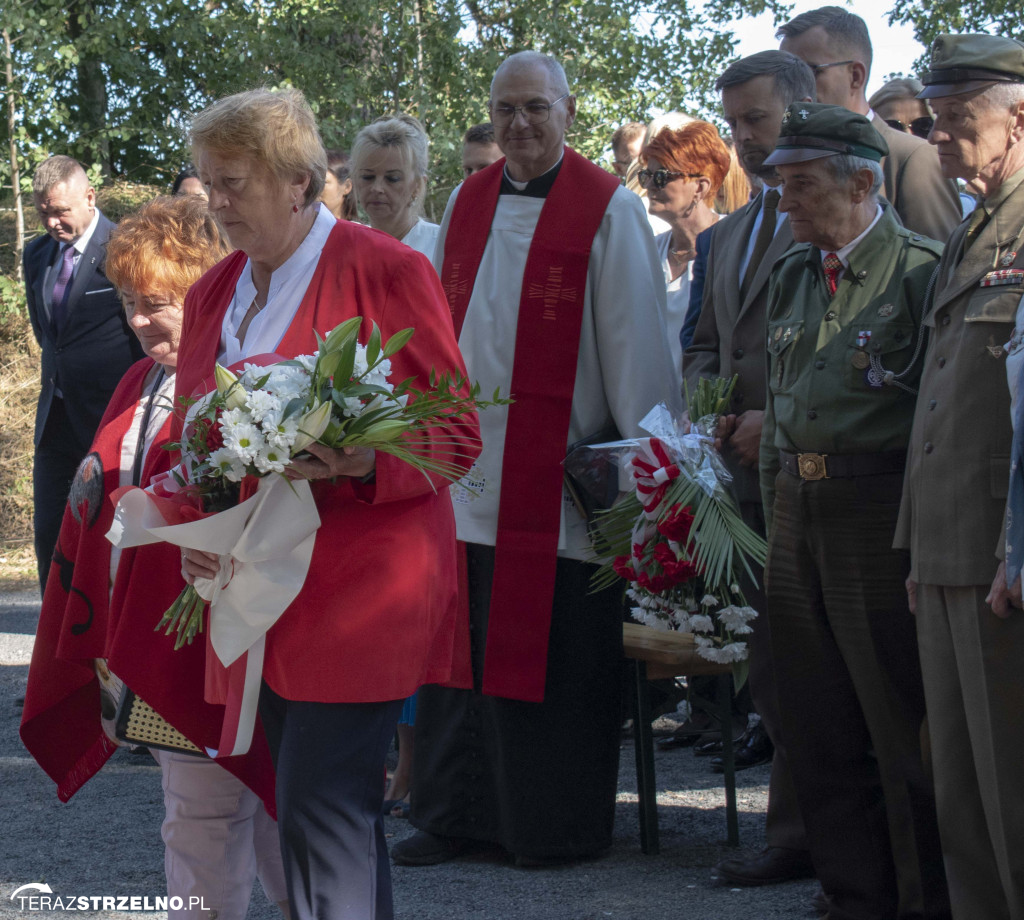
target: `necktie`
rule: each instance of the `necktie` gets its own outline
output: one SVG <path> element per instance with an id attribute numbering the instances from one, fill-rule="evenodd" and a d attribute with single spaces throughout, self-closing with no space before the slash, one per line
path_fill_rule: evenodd
<path id="1" fill-rule="evenodd" d="M 745 298 L 751 286 L 754 276 L 764 257 L 770 245 L 776 231 L 777 206 L 781 196 L 777 190 L 768 188 L 765 192 L 763 206 L 762 219 L 750 258 L 741 285 L 741 297 Z"/>
<path id="2" fill-rule="evenodd" d="M 71 285 L 74 263 L 75 250 L 73 245 L 67 245 L 63 251 L 61 267 L 53 290 L 51 314 L 54 330 L 59 332 L 65 320 L 67 299 Z"/>
<path id="3" fill-rule="evenodd" d="M 979 203 L 975 209 L 971 214 L 961 253 L 961 259 L 977 239 L 987 222 L 989 214 L 984 205 Z"/>
<path id="4" fill-rule="evenodd" d="M 823 259 L 823 267 L 830 296 L 834 296 L 837 288 L 839 279 L 843 272 L 844 268 L 843 264 L 835 252 L 829 252 Z"/>

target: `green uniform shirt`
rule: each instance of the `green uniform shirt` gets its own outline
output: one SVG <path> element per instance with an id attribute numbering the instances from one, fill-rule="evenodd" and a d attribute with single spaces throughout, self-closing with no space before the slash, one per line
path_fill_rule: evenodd
<path id="1" fill-rule="evenodd" d="M 768 390 L 761 445 L 760 466 L 762 494 L 769 520 L 774 498 L 774 482 L 779 469 L 778 449 L 827 454 L 857 454 L 906 449 L 916 400 L 916 390 L 921 371 L 924 345 L 916 355 L 925 294 L 943 245 L 902 228 L 886 207 L 876 224 L 849 255 L 849 265 L 841 277 L 834 297 L 828 296 L 820 250 L 806 243 L 792 248 L 775 264 L 770 281 L 767 316 Z M 888 370 L 902 386 L 882 383 Z"/>

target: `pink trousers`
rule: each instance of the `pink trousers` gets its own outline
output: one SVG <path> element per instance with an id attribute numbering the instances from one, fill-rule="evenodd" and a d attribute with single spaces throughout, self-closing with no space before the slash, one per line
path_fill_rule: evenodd
<path id="1" fill-rule="evenodd" d="M 182 898 L 182 909 L 168 911 L 168 920 L 245 920 L 254 880 L 258 877 L 269 900 L 276 903 L 288 900 L 276 821 L 269 818 L 258 796 L 231 774 L 212 761 L 195 756 L 151 750 L 161 768 L 165 813 L 161 832 L 165 847 L 165 868 L 168 896 Z"/>

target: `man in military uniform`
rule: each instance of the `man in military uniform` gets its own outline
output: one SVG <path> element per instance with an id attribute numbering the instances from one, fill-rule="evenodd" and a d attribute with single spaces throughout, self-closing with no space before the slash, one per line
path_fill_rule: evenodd
<path id="1" fill-rule="evenodd" d="M 1009 474 L 1011 432 L 1004 352 L 1024 290 L 1024 43 L 990 35 L 940 35 L 935 41 L 922 97 L 930 102 L 937 120 L 928 140 L 936 146 L 946 176 L 967 179 L 982 191 L 977 211 L 952 234 L 941 263 L 909 453 L 897 545 L 910 548 L 912 567 L 908 590 L 916 599 L 917 627 L 929 718 L 939 819 L 954 915 L 958 918 L 1024 918 L 1024 708 L 1020 673 L 1024 656 L 1024 614 L 1020 609 L 1019 582 L 1010 594 L 1002 562 L 1002 525 Z"/>
<path id="2" fill-rule="evenodd" d="M 723 458 L 733 477 L 731 489 L 746 523 L 764 536 L 764 522 L 757 466 L 766 384 L 765 318 L 770 267 L 794 243 L 785 215 L 777 212 L 780 180 L 774 168 L 763 164 L 774 148 L 783 115 L 789 103 L 813 99 L 815 78 L 805 63 L 787 52 L 771 50 L 757 53 L 732 63 L 715 83 L 722 96 L 722 111 L 745 171 L 763 184 L 763 191 L 742 208 L 718 222 L 709 231 L 703 304 L 692 343 L 683 356 L 683 377 L 692 391 L 702 377 L 739 375 L 728 412 L 719 428 Z M 734 753 L 738 766 L 761 763 L 766 749 L 772 762 L 763 850 L 754 856 L 731 856 L 714 867 L 717 875 L 733 886 L 772 884 L 813 875 L 806 836 L 784 750 L 778 743 L 780 730 L 767 611 L 761 587 L 761 571 L 754 570 L 752 583 L 743 582 L 744 594 L 759 613 L 748 639 L 750 651 L 749 693 L 761 721 Z"/>
<path id="3" fill-rule="evenodd" d="M 765 162 L 775 166 L 784 182 L 780 210 L 786 213 L 796 244 L 774 265 L 768 294 L 768 388 L 759 468 L 769 535 L 766 585 L 784 744 L 787 751 L 815 868 L 829 902 L 830 920 L 949 917 L 933 797 L 923 764 L 919 736 L 925 712 L 914 625 L 903 586 L 910 566 L 907 552 L 892 549 L 916 387 L 921 372 L 919 332 L 926 292 L 943 247 L 904 229 L 878 198 L 887 144 L 866 117 L 832 105 L 796 102 L 787 108 L 775 150 Z"/>

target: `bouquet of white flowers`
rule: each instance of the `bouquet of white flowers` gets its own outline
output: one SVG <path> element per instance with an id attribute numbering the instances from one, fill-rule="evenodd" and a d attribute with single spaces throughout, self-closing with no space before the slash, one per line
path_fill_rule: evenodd
<path id="1" fill-rule="evenodd" d="M 240 374 L 216 364 L 216 389 L 192 402 L 187 408 L 181 441 L 168 446 L 181 451 L 181 463 L 171 472 L 184 496 L 196 502 L 204 514 L 221 512 L 234 507 L 251 495 L 258 479 L 284 473 L 289 463 L 315 441 L 336 449 L 355 445 L 394 455 L 426 474 L 453 481 L 465 473 L 456 442 L 437 437 L 437 429 L 458 417 L 493 405 L 509 403 L 496 392 L 491 400 L 480 400 L 478 387 L 457 374 L 431 375 L 427 391 L 416 390 L 411 379 L 392 383 L 390 358 L 409 342 L 415 330 L 401 330 L 384 343 L 375 322 L 365 345 L 357 341 L 361 318 L 354 317 L 320 338 L 317 353 L 263 365 L 244 362 Z M 192 641 L 201 630 L 207 599 L 191 584 L 184 590 L 155 628 L 176 632 L 175 648 Z"/>

